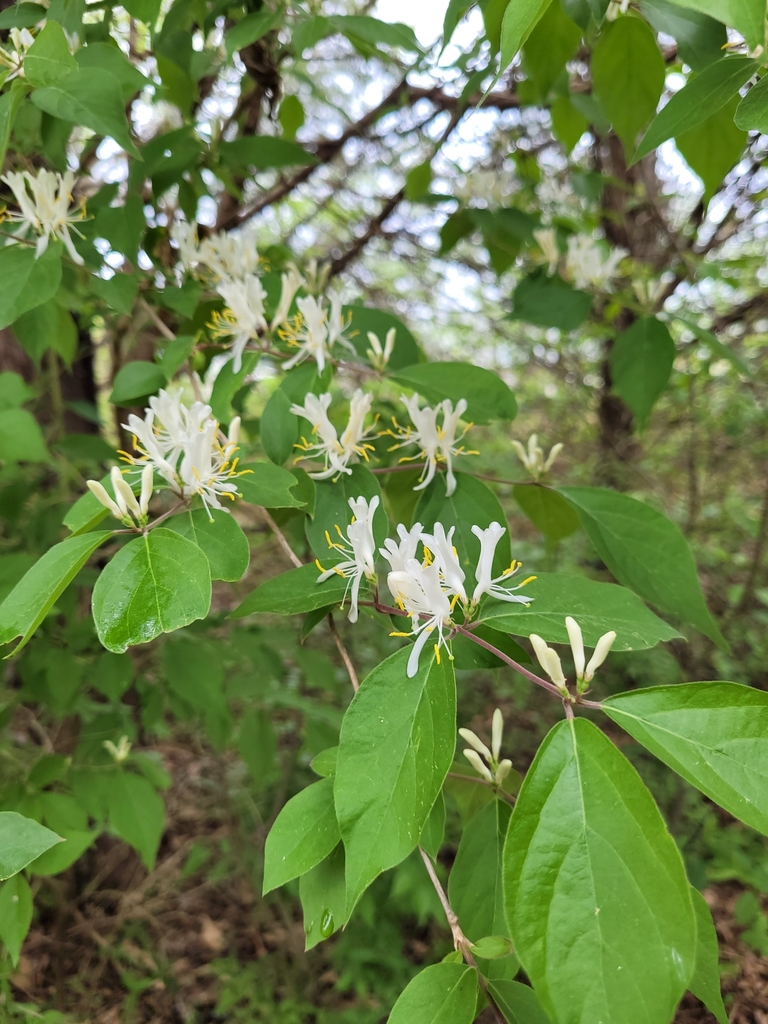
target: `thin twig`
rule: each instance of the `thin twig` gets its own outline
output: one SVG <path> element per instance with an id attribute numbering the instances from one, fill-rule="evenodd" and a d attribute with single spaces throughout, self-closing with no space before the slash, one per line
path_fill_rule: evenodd
<path id="1" fill-rule="evenodd" d="M 139 304 L 149 316 L 155 326 L 165 338 L 167 341 L 175 341 L 175 336 L 169 327 L 167 326 L 146 301 L 145 299 L 141 298 Z"/>
<path id="2" fill-rule="evenodd" d="M 355 669 L 347 651 L 341 639 L 332 612 L 327 615 L 330 631 L 338 651 L 347 671 L 352 686 L 355 693 L 359 688 L 359 681 Z"/>
<path id="3" fill-rule="evenodd" d="M 261 508 L 262 514 L 270 529 L 275 536 L 282 549 L 295 568 L 300 568 L 303 564 L 290 546 L 285 536 L 280 528 L 266 508 Z"/>
<path id="4" fill-rule="evenodd" d="M 449 771 L 447 777 L 467 782 L 478 784 L 492 789 L 496 794 L 507 802 L 514 806 L 516 801 L 515 797 L 505 791 L 499 786 L 482 778 L 464 775 L 463 774 Z"/>
<path id="5" fill-rule="evenodd" d="M 470 628 L 458 626 L 457 632 L 473 641 L 492 653 L 531 681 L 545 689 L 562 700 L 562 693 L 554 684 L 538 676 L 508 656 L 489 642 L 474 634 Z"/>

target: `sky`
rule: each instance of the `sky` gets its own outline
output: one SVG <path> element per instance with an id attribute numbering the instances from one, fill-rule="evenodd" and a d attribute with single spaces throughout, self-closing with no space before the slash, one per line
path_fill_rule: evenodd
<path id="1" fill-rule="evenodd" d="M 415 30 L 418 39 L 424 45 L 430 45 L 441 33 L 448 0 L 378 0 L 376 15 L 382 20 L 388 22 L 401 22 L 410 26 Z"/>

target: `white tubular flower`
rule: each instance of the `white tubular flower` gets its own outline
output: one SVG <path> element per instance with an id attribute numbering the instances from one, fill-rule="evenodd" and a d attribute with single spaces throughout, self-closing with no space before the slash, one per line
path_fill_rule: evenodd
<path id="1" fill-rule="evenodd" d="M 345 317 L 343 313 L 343 301 L 340 294 L 336 292 L 329 293 L 330 301 L 330 309 L 327 316 L 328 326 L 328 337 L 327 342 L 329 349 L 336 343 L 343 344 L 351 353 L 356 354 L 354 346 L 344 334 L 351 324 L 351 316 Z"/>
<path id="2" fill-rule="evenodd" d="M 199 259 L 197 225 L 183 221 L 172 223 L 169 234 L 179 253 L 179 260 L 183 268 L 188 271 L 193 269 L 198 265 Z"/>
<path id="3" fill-rule="evenodd" d="M 477 584 L 472 595 L 472 603 L 477 604 L 484 595 L 488 594 L 499 600 L 514 603 L 529 604 L 533 598 L 513 593 L 536 579 L 536 576 L 530 576 L 514 586 L 508 585 L 523 564 L 513 559 L 509 567 L 499 576 L 493 579 L 493 562 L 497 544 L 507 530 L 496 522 L 492 522 L 485 530 L 476 525 L 472 526 L 472 531 L 480 541 L 480 554 L 475 572 Z"/>
<path id="4" fill-rule="evenodd" d="M 244 233 L 222 233 L 207 236 L 200 245 L 197 254 L 198 261 L 207 267 L 215 283 L 238 280 L 256 272 L 259 267 L 260 259 L 253 234 Z"/>
<path id="5" fill-rule="evenodd" d="M 532 433 L 529 438 L 527 449 L 518 440 L 512 440 L 511 445 L 521 461 L 534 480 L 538 480 L 548 472 L 565 446 L 561 443 L 554 444 L 545 460 L 543 449 L 539 446 L 537 433 Z"/>
<path id="6" fill-rule="evenodd" d="M 569 616 L 565 617 L 565 623 L 573 656 L 576 675 L 579 680 L 583 678 L 585 671 L 585 655 L 582 631 L 576 620 Z"/>
<path id="7" fill-rule="evenodd" d="M 620 262 L 627 254 L 627 250 L 620 248 L 613 249 L 606 259 L 602 248 L 592 237 L 583 234 L 569 236 L 566 258 L 566 271 L 577 288 L 582 289 L 589 287 L 600 290 L 607 290 L 616 274 Z"/>
<path id="8" fill-rule="evenodd" d="M 68 171 L 63 175 L 42 169 L 35 175 L 29 172 L 11 172 L 1 178 L 11 189 L 21 212 L 7 214 L 10 221 L 20 223 L 19 234 L 23 234 L 30 230 L 39 236 L 36 248 L 36 259 L 46 251 L 52 237 L 63 242 L 72 260 L 81 266 L 84 261 L 74 247 L 70 233 L 70 226 L 84 217 L 82 207 L 71 212 L 72 192 L 76 179 L 73 172 Z"/>
<path id="9" fill-rule="evenodd" d="M 140 507 L 131 488 L 125 480 L 119 468 L 114 466 L 111 470 L 110 476 L 116 501 L 123 512 L 125 518 L 130 513 L 138 520 L 142 515 Z"/>
<path id="10" fill-rule="evenodd" d="M 325 263 L 319 264 L 314 257 L 307 262 L 304 275 L 306 280 L 308 290 L 314 295 L 319 295 L 325 288 L 329 280 L 331 267 L 330 263 Z"/>
<path id="11" fill-rule="evenodd" d="M 489 762 L 492 760 L 491 752 L 484 742 L 471 730 L 464 728 L 458 728 L 458 734 Z"/>
<path id="12" fill-rule="evenodd" d="M 442 523 L 435 523 L 432 534 L 422 534 L 421 540 L 425 547 L 434 558 L 444 585 L 452 595 L 457 596 L 464 604 L 468 600 L 464 586 L 465 574 L 460 564 L 457 551 L 453 543 L 454 526 L 446 533 Z"/>
<path id="13" fill-rule="evenodd" d="M 454 411 L 452 400 L 446 399 L 441 404 L 443 415 L 443 422 L 441 430 L 440 453 L 446 464 L 447 481 L 446 486 L 446 495 L 451 496 L 456 490 L 456 479 L 453 472 L 452 461 L 453 456 L 464 454 L 477 454 L 477 452 L 466 452 L 463 446 L 456 445 L 463 438 L 472 425 L 470 424 L 457 436 L 459 421 L 466 411 L 468 405 L 466 399 L 459 399 Z"/>
<path id="14" fill-rule="evenodd" d="M 467 748 L 462 751 L 464 755 L 474 769 L 490 783 L 494 783 L 494 776 L 475 750 Z"/>
<path id="15" fill-rule="evenodd" d="M 415 559 L 408 559 L 404 571 L 393 571 L 388 574 L 387 585 L 397 605 L 411 616 L 412 633 L 393 632 L 394 636 L 417 636 L 407 664 L 407 674 L 410 679 L 417 674 L 420 655 L 431 634 L 437 629 L 439 639 L 434 645 L 436 659 L 440 664 L 440 645 L 448 649 L 444 628 L 451 625 L 451 604 L 442 584 L 437 566 L 433 564 L 425 567 Z"/>
<path id="16" fill-rule="evenodd" d="M 587 684 L 593 679 L 595 671 L 600 667 L 606 659 L 617 636 L 616 631 L 610 631 L 600 637 L 591 658 L 586 667 L 584 674 L 584 680 Z"/>
<path id="17" fill-rule="evenodd" d="M 23 63 L 27 52 L 34 42 L 34 38 L 27 28 L 20 29 L 14 26 L 9 32 L 9 38 L 11 45 L 10 49 L 0 48 L 0 66 L 8 67 L 9 71 L 3 82 L 7 83 L 17 77 L 23 77 Z"/>
<path id="18" fill-rule="evenodd" d="M 498 761 L 500 752 L 503 732 L 503 718 L 501 710 L 498 708 L 493 712 L 492 725 L 492 745 L 491 747 L 493 760 Z"/>
<path id="19" fill-rule="evenodd" d="M 141 489 L 139 503 L 141 516 L 146 520 L 150 501 L 153 493 L 154 485 L 154 468 L 151 463 L 147 463 L 142 471 L 141 480 Z"/>
<path id="20" fill-rule="evenodd" d="M 218 423 L 212 419 L 208 419 L 200 430 L 190 438 L 185 447 L 177 472 L 182 485 L 183 496 L 199 495 L 210 518 L 210 508 L 222 511 L 223 507 L 219 499 L 225 497 L 233 502 L 238 492 L 236 484 L 232 482 L 232 477 L 236 476 L 236 462 L 231 462 L 227 455 L 227 451 L 231 446 L 229 442 L 223 447 L 218 440 Z"/>
<path id="21" fill-rule="evenodd" d="M 568 694 L 565 678 L 559 656 L 555 650 L 547 645 L 541 637 L 532 633 L 529 638 L 539 663 L 555 685 L 564 695 Z"/>
<path id="22" fill-rule="evenodd" d="M 368 452 L 374 449 L 368 442 L 373 435 L 365 430 L 365 418 L 371 408 L 372 396 L 366 395 L 359 389 L 354 394 L 351 402 L 348 424 L 339 439 L 336 429 L 328 418 L 327 411 L 331 403 L 330 392 L 320 395 L 306 394 L 304 406 L 292 405 L 290 411 L 313 424 L 313 433 L 319 438 L 319 442 L 312 444 L 305 438 L 296 446 L 309 455 L 316 454 L 324 458 L 325 470 L 308 474 L 315 479 L 337 478 L 341 474 L 351 474 L 352 470 L 348 466 L 349 462 L 360 457 L 368 461 Z"/>
<path id="23" fill-rule="evenodd" d="M 405 572 L 406 563 L 411 559 L 415 558 L 418 545 L 421 539 L 422 529 L 422 523 L 415 523 L 409 531 L 403 524 L 398 524 L 397 531 L 400 540 L 399 544 L 389 537 L 385 540 L 384 547 L 380 548 L 380 553 L 389 563 L 392 571 Z"/>
<path id="24" fill-rule="evenodd" d="M 373 533 L 373 519 L 380 502 L 379 496 L 375 496 L 369 501 L 361 496 L 355 499 L 350 498 L 348 503 L 353 513 L 351 522 L 347 529 L 345 538 L 341 528 L 336 524 L 336 532 L 342 541 L 332 541 L 330 532 L 326 531 L 326 538 L 329 548 L 348 557 L 326 571 L 318 559 L 316 564 L 321 573 L 316 582 L 322 583 L 336 573 L 349 581 L 345 592 L 343 604 L 350 590 L 350 608 L 347 619 L 354 624 L 358 618 L 358 605 L 359 591 L 363 577 L 370 581 L 375 581 L 375 543 Z"/>
<path id="25" fill-rule="evenodd" d="M 325 310 L 321 301 L 312 296 L 306 296 L 296 300 L 299 312 L 298 325 L 293 333 L 286 331 L 286 339 L 289 345 L 298 348 L 297 353 L 284 363 L 284 369 L 290 369 L 310 357 L 316 360 L 319 375 L 323 373 L 330 354 L 328 342 L 328 328 Z"/>
<path id="26" fill-rule="evenodd" d="M 479 454 L 457 445 L 473 424 L 468 424 L 457 437 L 458 422 L 468 406 L 464 399 L 459 400 L 454 411 L 451 400 L 445 400 L 434 408 L 429 407 L 419 408 L 420 397 L 416 393 L 409 398 L 400 396 L 408 412 L 414 427 L 403 428 L 393 420 L 394 430 L 387 431 L 398 440 L 389 450 L 393 450 L 415 444 L 421 449 L 418 455 L 400 458 L 400 462 L 412 461 L 421 458 L 426 461 L 419 483 L 413 490 L 422 490 L 432 482 L 439 462 L 446 462 L 446 494 L 450 497 L 456 490 L 456 481 L 452 465 L 452 457 L 460 455 Z M 437 418 L 442 413 L 442 425 L 438 425 Z"/>
<path id="27" fill-rule="evenodd" d="M 560 257 L 560 253 L 557 241 L 557 234 L 555 230 L 551 228 L 541 228 L 533 231 L 533 235 L 543 254 L 548 264 L 548 271 L 550 275 L 556 270 Z"/>
<path id="28" fill-rule="evenodd" d="M 394 349 L 396 337 L 396 328 L 390 328 L 386 335 L 384 346 L 382 347 L 379 337 L 373 332 L 368 332 L 367 335 L 370 347 L 365 351 L 373 368 L 382 373 L 388 364 Z"/>
<path id="29" fill-rule="evenodd" d="M 240 372 L 243 352 L 248 342 L 257 338 L 260 332 L 266 330 L 267 324 L 264 315 L 264 302 L 266 294 L 259 278 L 251 273 L 238 280 L 224 281 L 218 285 L 217 290 L 225 301 L 226 307 L 223 313 L 214 312 L 211 326 L 215 337 L 231 336 L 233 340 L 231 351 L 234 372 Z"/>
<path id="30" fill-rule="evenodd" d="M 279 302 L 270 326 L 270 330 L 274 331 L 286 322 L 294 299 L 299 289 L 305 286 L 305 282 L 295 265 L 289 264 L 287 270 L 281 274 L 281 293 Z"/>
<path id="31" fill-rule="evenodd" d="M 124 514 L 122 510 L 109 494 L 101 483 L 95 480 L 90 479 L 86 481 L 88 487 L 91 492 L 104 507 L 117 519 L 122 521 L 124 518 Z"/>

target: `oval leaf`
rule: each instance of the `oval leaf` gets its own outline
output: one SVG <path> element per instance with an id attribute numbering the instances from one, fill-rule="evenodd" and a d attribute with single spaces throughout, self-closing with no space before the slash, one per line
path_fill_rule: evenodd
<path id="1" fill-rule="evenodd" d="M 61 837 L 36 821 L 11 811 L 2 811 L 0 815 L 0 880 L 5 880 L 21 871 L 45 852 L 61 842 Z"/>
<path id="2" fill-rule="evenodd" d="M 503 936 L 507 933 L 502 894 L 502 860 L 503 848 L 511 813 L 511 806 L 504 800 L 495 799 L 476 814 L 464 829 L 449 879 L 448 892 L 450 902 L 459 919 L 462 930 L 470 941 L 476 942 L 487 936 Z M 480 957 L 491 958 L 489 954 L 477 952 Z"/>
<path id="3" fill-rule="evenodd" d="M 244 602 L 230 614 L 230 618 L 241 618 L 254 613 L 296 614 L 317 610 L 342 603 L 348 586 L 348 580 L 336 575 L 322 583 L 318 583 L 319 572 L 315 564 L 309 564 L 281 574 L 262 584 L 246 598 Z"/>
<path id="4" fill-rule="evenodd" d="M 654 317 L 643 317 L 616 338 L 610 354 L 610 363 L 613 388 L 625 401 L 642 425 L 646 420 L 653 406 L 668 384 L 675 356 L 675 346 L 666 326 Z"/>
<path id="5" fill-rule="evenodd" d="M 478 993 L 477 971 L 463 963 L 447 963 L 443 962 L 426 968 L 413 979 L 399 997 L 390 1015 L 388 1024 L 470 1024 L 475 1019 Z"/>
<path id="6" fill-rule="evenodd" d="M 230 513 L 225 510 L 211 510 L 210 515 L 203 508 L 174 515 L 166 524 L 166 528 L 190 540 L 202 550 L 209 562 L 211 579 L 235 582 L 241 579 L 248 567 L 250 559 L 250 548 L 248 539 L 240 526 Z"/>
<path id="7" fill-rule="evenodd" d="M 417 364 L 396 371 L 390 375 L 394 380 L 418 393 L 429 402 L 433 403 L 448 398 L 455 404 L 462 398 L 467 400 L 468 406 L 465 418 L 478 423 L 486 423 L 496 418 L 513 419 L 517 413 L 517 405 L 514 395 L 507 385 L 497 374 L 473 364 L 457 362 L 434 362 Z"/>
<path id="8" fill-rule="evenodd" d="M 321 862 L 334 850 L 341 838 L 334 806 L 333 779 L 329 777 L 308 786 L 285 804 L 270 831 L 266 841 L 263 890 L 264 894 L 309 871 Z"/>

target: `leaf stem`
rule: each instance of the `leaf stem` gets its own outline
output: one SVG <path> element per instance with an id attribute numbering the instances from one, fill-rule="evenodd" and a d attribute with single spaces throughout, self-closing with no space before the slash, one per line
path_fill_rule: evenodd
<path id="1" fill-rule="evenodd" d="M 457 626 L 456 629 L 458 633 L 470 639 L 490 652 L 506 663 L 531 681 L 545 689 L 561 700 L 562 695 L 559 689 L 552 683 L 538 676 L 508 656 L 503 652 L 487 641 L 473 633 L 471 629 L 463 626 Z"/>
<path id="2" fill-rule="evenodd" d="M 479 777 L 470 776 L 455 772 L 448 771 L 447 777 L 484 786 L 491 789 L 501 798 L 514 807 L 516 801 L 515 797 L 503 790 L 500 786 Z"/>

